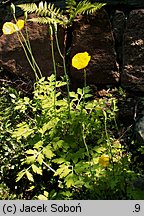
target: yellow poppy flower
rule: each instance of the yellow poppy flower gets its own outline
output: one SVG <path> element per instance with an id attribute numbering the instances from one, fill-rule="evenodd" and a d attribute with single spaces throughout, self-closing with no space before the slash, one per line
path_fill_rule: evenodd
<path id="1" fill-rule="evenodd" d="M 20 30 L 24 27 L 24 20 L 18 20 L 16 24 L 16 25 L 19 31 Z"/>
<path id="2" fill-rule="evenodd" d="M 103 166 L 103 167 L 107 167 L 109 164 L 109 156 L 107 155 L 102 155 L 99 159 L 99 164 Z"/>
<path id="3" fill-rule="evenodd" d="M 3 34 L 7 35 L 12 34 L 15 32 L 15 27 L 16 27 L 14 23 L 10 22 L 6 22 L 6 24 L 5 22 L 2 29 L 3 33 Z"/>
<path id="4" fill-rule="evenodd" d="M 88 64 L 91 58 L 91 56 L 86 52 L 82 52 L 84 53 L 77 53 L 72 59 L 72 66 L 79 70 L 85 68 Z"/>
<path id="5" fill-rule="evenodd" d="M 4 23 L 3 28 L 2 27 L 3 34 L 8 35 L 15 33 L 17 31 L 21 30 L 24 26 L 24 20 L 18 20 L 16 24 L 12 23 L 13 22 L 8 22 Z"/>

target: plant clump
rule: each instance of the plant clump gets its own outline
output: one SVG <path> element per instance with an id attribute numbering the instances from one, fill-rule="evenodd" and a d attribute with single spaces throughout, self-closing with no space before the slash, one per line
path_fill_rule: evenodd
<path id="1" fill-rule="evenodd" d="M 12 3 L 12 10 L 14 18 L 16 24 L 7 21 L 3 26 L 3 34 L 10 34 L 16 33 L 29 63 L 36 77 L 33 94 L 31 98 L 11 88 L 3 87 L 0 93 L 0 129 L 1 147 L 0 151 L 1 171 L 2 184 L 1 185 L 2 199 L 41 199 L 45 200 L 50 199 L 133 199 L 135 194 L 133 183 L 136 177 L 136 173 L 130 168 L 131 160 L 131 155 L 122 143 L 122 136 L 119 138 L 119 126 L 117 123 L 117 115 L 118 111 L 117 100 L 112 94 L 107 94 L 107 97 L 94 99 L 91 90 L 86 81 L 86 69 L 92 57 L 86 51 L 82 53 L 77 53 L 72 59 L 72 66 L 78 70 L 83 69 L 84 83 L 83 88 L 78 88 L 75 92 L 69 90 L 70 81 L 67 72 L 67 67 L 65 57 L 60 50 L 59 41 L 57 34 L 57 27 L 60 25 L 70 26 L 77 15 L 86 12 L 90 14 L 105 4 L 91 3 L 87 0 L 81 1 L 76 5 L 76 1 L 66 0 L 67 8 L 66 12 L 69 13 L 69 20 L 60 9 L 56 9 L 53 4 L 49 4 L 40 2 L 38 6 L 35 3 L 18 6 L 25 11 L 25 21 L 16 19 L 15 11 L 15 7 Z M 53 65 L 53 75 L 44 78 L 35 60 L 29 40 L 26 25 L 23 24 L 28 21 L 36 21 L 44 24 L 48 24 L 51 41 L 51 50 Z M 54 51 L 54 43 L 56 43 L 57 49 L 62 60 L 64 71 L 64 75 L 61 80 L 57 80 L 56 62 Z M 27 13 L 35 13 L 39 16 L 34 20 L 28 20 Z M 63 95 L 61 89 L 66 86 L 66 91 Z M 26 36 L 23 34 L 22 29 L 26 31 Z"/>

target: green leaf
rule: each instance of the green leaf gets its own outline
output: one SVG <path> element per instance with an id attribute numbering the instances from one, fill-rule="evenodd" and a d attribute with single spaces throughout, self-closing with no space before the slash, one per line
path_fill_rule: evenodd
<path id="1" fill-rule="evenodd" d="M 42 175 L 42 169 L 33 164 L 32 165 L 32 170 L 36 173 Z"/>
<path id="2" fill-rule="evenodd" d="M 87 94 L 91 92 L 91 90 L 89 86 L 88 86 L 83 88 L 86 95 Z"/>
<path id="3" fill-rule="evenodd" d="M 59 166 L 61 167 L 57 169 L 54 175 L 55 176 L 59 175 L 60 177 L 61 178 L 62 178 L 68 175 L 72 170 L 68 168 L 68 166 L 63 164 Z"/>
<path id="4" fill-rule="evenodd" d="M 87 102 L 86 106 L 84 107 L 87 109 L 93 109 L 95 105 L 93 102 Z"/>
<path id="5" fill-rule="evenodd" d="M 15 130 L 12 135 L 12 137 L 19 139 L 18 140 L 22 138 L 22 137 L 26 138 L 31 134 L 32 134 L 34 130 L 29 128 L 29 125 L 25 122 L 21 122 L 23 123 L 18 124 L 16 129 Z"/>
<path id="6" fill-rule="evenodd" d="M 18 182 L 25 174 L 25 170 L 20 171 L 17 175 L 16 182 Z"/>
<path id="7" fill-rule="evenodd" d="M 61 164 L 65 162 L 65 159 L 63 158 L 57 158 L 52 160 L 54 163 Z"/>
<path id="8" fill-rule="evenodd" d="M 12 94 L 9 94 L 11 98 L 15 99 L 16 97 L 16 95 L 11 93 Z"/>
<path id="9" fill-rule="evenodd" d="M 66 82 L 58 81 L 56 83 L 56 87 L 60 87 L 66 85 Z"/>
<path id="10" fill-rule="evenodd" d="M 26 158 L 26 163 L 28 164 L 32 163 L 36 160 L 36 156 L 29 156 L 27 157 Z"/>
<path id="11" fill-rule="evenodd" d="M 37 158 L 37 161 L 41 166 L 44 158 L 43 154 L 40 153 Z"/>
<path id="12" fill-rule="evenodd" d="M 56 100 L 56 106 L 67 106 L 67 101 L 62 100 L 58 100 L 57 102 Z"/>
<path id="13" fill-rule="evenodd" d="M 35 144 L 33 148 L 39 149 L 40 148 L 43 146 L 43 141 L 39 140 L 41 141 L 39 141 Z"/>
<path id="14" fill-rule="evenodd" d="M 26 151 L 26 153 L 32 155 L 30 154 L 34 155 L 32 154 L 37 154 L 37 151 L 35 150 L 30 149 Z"/>
<path id="15" fill-rule="evenodd" d="M 34 182 L 33 175 L 27 170 L 26 169 L 25 173 L 29 181 L 30 181 Z"/>
<path id="16" fill-rule="evenodd" d="M 39 201 L 40 200 L 47 200 L 49 199 L 45 196 L 41 194 L 38 196 Z"/>
<path id="17" fill-rule="evenodd" d="M 78 95 L 74 92 L 70 92 L 69 95 L 71 97 L 78 99 Z"/>
<path id="18" fill-rule="evenodd" d="M 35 187 L 36 186 L 30 186 L 30 188 L 26 190 L 28 191 L 32 191 Z"/>
<path id="19" fill-rule="evenodd" d="M 93 96 L 92 94 L 85 94 L 85 98 L 89 98 Z"/>
<path id="20" fill-rule="evenodd" d="M 51 151 L 51 150 L 49 146 L 46 146 L 43 150 L 43 154 L 49 159 L 50 159 L 54 156 L 56 155 Z"/>
<path id="21" fill-rule="evenodd" d="M 71 188 L 70 187 L 75 185 L 74 182 L 74 178 L 75 180 L 74 175 L 72 172 L 71 174 L 70 174 L 66 177 L 64 181 L 66 182 L 66 183 L 67 188 Z"/>
<path id="22" fill-rule="evenodd" d="M 46 191 L 44 191 L 44 196 L 48 197 L 49 193 Z"/>
<path id="23" fill-rule="evenodd" d="M 92 149 L 98 153 L 101 153 L 105 151 L 107 149 L 104 147 L 100 147 L 96 146 Z"/>
<path id="24" fill-rule="evenodd" d="M 82 89 L 78 88 L 77 91 L 77 92 L 79 95 L 83 95 L 83 93 Z"/>
<path id="25" fill-rule="evenodd" d="M 39 130 L 40 134 L 41 132 L 43 136 L 45 132 L 55 127 L 59 119 L 60 118 L 54 118 L 52 119 L 48 122 L 43 124 L 43 127 Z"/>
<path id="26" fill-rule="evenodd" d="M 52 143 L 53 147 L 54 150 L 58 150 L 58 149 L 63 147 L 65 144 L 63 140 L 57 140 L 59 141 L 55 141 Z"/>
<path id="27" fill-rule="evenodd" d="M 24 103 L 28 105 L 30 103 L 30 99 L 28 97 L 24 97 Z"/>
<path id="28" fill-rule="evenodd" d="M 84 173 L 85 173 L 89 170 L 90 166 L 88 163 L 81 161 L 80 162 L 76 164 L 74 169 L 75 173 L 79 175 L 79 174 Z"/>

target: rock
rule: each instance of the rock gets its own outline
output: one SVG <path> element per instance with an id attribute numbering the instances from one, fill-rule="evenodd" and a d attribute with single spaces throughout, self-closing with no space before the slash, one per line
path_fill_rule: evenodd
<path id="1" fill-rule="evenodd" d="M 119 82 L 119 76 L 118 69 L 116 65 L 116 57 L 114 47 L 114 41 L 110 22 L 107 14 L 104 9 L 100 9 L 93 15 L 88 17 L 84 16 L 80 16 L 78 20 L 75 22 L 74 27 L 72 44 L 71 53 L 71 58 L 77 53 L 87 51 L 91 57 L 89 64 L 86 69 L 87 73 L 87 84 L 106 85 L 110 85 L 108 84 L 114 85 Z M 70 71 L 70 75 L 73 85 L 77 86 L 83 85 L 83 70 L 77 70 L 71 66 Z"/>
<path id="2" fill-rule="evenodd" d="M 22 47 L 17 37 L 17 33 L 15 33 L 11 35 L 2 35 L 0 38 L 0 66 L 15 75 L 29 79 L 33 79 L 34 81 L 35 76 L 27 60 Z M 48 25 L 42 25 L 35 23 L 31 22 L 27 22 L 27 26 L 29 37 L 30 42 L 35 59 L 40 68 L 42 72 L 43 76 L 48 76 L 53 73 L 53 67 L 51 54 L 50 39 L 48 31 Z M 55 48 L 55 58 L 57 65 L 57 75 L 58 77 L 62 75 L 63 73 L 62 60 L 58 52 L 56 46 Z M 62 50 L 63 53 L 64 51 L 64 29 L 60 28 L 59 27 L 58 35 L 60 42 L 60 46 Z M 29 18 L 35 17 L 34 16 L 34 15 L 30 15 Z M 25 30 L 25 29 L 21 30 L 24 34 Z M 20 19 L 22 18 L 24 17 L 20 17 Z"/>
<path id="3" fill-rule="evenodd" d="M 125 16 L 123 12 L 118 10 L 117 9 L 113 18 L 113 30 L 115 42 L 115 46 L 117 58 L 117 62 L 119 63 L 120 73 L 121 71 L 121 70 L 123 62 L 123 34 L 125 27 Z"/>
<path id="4" fill-rule="evenodd" d="M 118 119 L 119 123 L 123 124 L 126 127 L 128 127 L 134 123 L 134 110 L 136 102 L 136 101 L 135 97 L 128 97 L 128 96 L 123 100 L 119 100 L 118 103 L 118 108 L 119 110 L 118 115 Z"/>
<path id="5" fill-rule="evenodd" d="M 121 4 L 129 6 L 142 7 L 144 6 L 144 1 L 142 0 L 92 0 L 92 2 L 109 3 L 107 4 L 118 5 L 123 5 Z"/>
<path id="6" fill-rule="evenodd" d="M 127 26 L 124 35 L 124 61 L 123 59 L 124 65 L 124 69 L 123 73 L 121 77 L 121 82 L 123 86 L 131 90 L 131 91 L 144 92 L 144 27 L 143 29 L 144 23 L 144 9 L 138 9 L 140 10 L 135 10 L 131 11 L 129 18 L 127 22 Z"/>
<path id="7" fill-rule="evenodd" d="M 140 118 L 139 119 L 136 124 L 135 128 L 137 141 L 140 143 L 144 144 L 144 116 Z"/>

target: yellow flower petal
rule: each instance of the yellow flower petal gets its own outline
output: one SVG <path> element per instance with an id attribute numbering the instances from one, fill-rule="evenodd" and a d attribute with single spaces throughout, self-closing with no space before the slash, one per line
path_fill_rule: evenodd
<path id="1" fill-rule="evenodd" d="M 15 33 L 17 31 L 21 30 L 24 26 L 24 20 L 18 20 L 16 24 L 12 23 L 13 22 L 8 22 L 4 23 L 3 28 L 2 27 L 3 34 L 8 35 Z"/>
<path id="2" fill-rule="evenodd" d="M 16 25 L 19 31 L 20 30 L 24 27 L 24 20 L 18 20 L 16 24 Z"/>
<path id="3" fill-rule="evenodd" d="M 103 166 L 103 167 L 107 167 L 109 164 L 109 156 L 107 155 L 102 155 L 99 159 L 99 164 Z"/>
<path id="4" fill-rule="evenodd" d="M 6 22 L 6 24 L 5 22 L 2 29 L 3 33 L 3 34 L 8 35 L 12 34 L 16 31 L 15 30 L 16 25 L 14 23 L 10 22 Z"/>
<path id="5" fill-rule="evenodd" d="M 88 64 L 91 58 L 87 52 L 82 52 L 84 53 L 77 53 L 72 59 L 72 66 L 78 69 L 79 70 L 85 68 Z"/>

